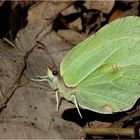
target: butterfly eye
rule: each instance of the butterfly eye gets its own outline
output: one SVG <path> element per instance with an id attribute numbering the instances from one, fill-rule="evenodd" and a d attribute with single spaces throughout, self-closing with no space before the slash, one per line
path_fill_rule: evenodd
<path id="1" fill-rule="evenodd" d="M 54 70 L 53 69 L 52 73 L 54 76 L 58 76 L 58 71 Z"/>

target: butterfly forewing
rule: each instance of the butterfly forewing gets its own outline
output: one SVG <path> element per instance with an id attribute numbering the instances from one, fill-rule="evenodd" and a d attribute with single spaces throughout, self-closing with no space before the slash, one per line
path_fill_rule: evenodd
<path id="1" fill-rule="evenodd" d="M 99 68 L 106 63 L 111 63 L 113 66 L 113 63 L 117 63 L 116 60 L 122 64 L 127 63 L 132 64 L 134 64 L 128 61 L 133 61 L 139 64 L 140 60 L 139 49 L 137 45 L 138 42 L 139 44 L 140 36 L 140 19 L 139 17 L 135 17 L 129 16 L 131 17 L 128 17 L 116 20 L 109 24 L 105 26 L 94 35 L 79 44 L 66 55 L 61 64 L 60 69 L 61 76 L 63 77 L 64 81 L 67 86 L 72 87 L 76 86 L 82 82 L 95 71 Z M 123 50 L 122 47 L 126 47 L 127 46 L 128 48 Z M 127 59 L 123 60 L 126 56 Z M 137 48 L 134 48 L 136 44 Z M 118 66 L 121 64 L 117 64 Z M 133 48 L 130 47 L 133 46 Z M 132 51 L 132 56 L 131 54 Z"/>

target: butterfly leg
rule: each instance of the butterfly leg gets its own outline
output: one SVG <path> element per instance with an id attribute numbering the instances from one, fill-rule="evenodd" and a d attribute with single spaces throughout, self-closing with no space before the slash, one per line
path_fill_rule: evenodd
<path id="1" fill-rule="evenodd" d="M 31 81 L 44 81 L 49 82 L 49 80 L 47 79 L 36 79 L 30 78 Z"/>
<path id="2" fill-rule="evenodd" d="M 49 83 L 50 82 L 47 75 L 45 76 L 41 76 L 37 75 L 37 77 L 40 79 L 34 79 L 30 78 L 30 80 L 35 81 L 45 81 Z"/>
<path id="3" fill-rule="evenodd" d="M 44 76 L 41 76 L 37 75 L 38 78 L 43 79 L 49 78 L 48 77 L 48 75 Z"/>
<path id="4" fill-rule="evenodd" d="M 78 106 L 77 100 L 75 95 L 72 95 L 74 100 L 74 103 L 80 116 L 82 119 L 82 116 Z"/>
<path id="5" fill-rule="evenodd" d="M 56 98 L 56 104 L 57 102 L 56 109 L 58 113 L 59 110 L 59 98 L 58 91 L 55 92 Z"/>

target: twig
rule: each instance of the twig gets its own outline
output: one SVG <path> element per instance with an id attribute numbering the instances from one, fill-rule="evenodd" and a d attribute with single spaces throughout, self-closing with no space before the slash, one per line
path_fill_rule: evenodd
<path id="1" fill-rule="evenodd" d="M 135 136 L 135 132 L 133 128 L 85 128 L 87 127 L 83 128 L 86 134 L 90 135 L 99 136 L 123 136 L 134 137 Z M 140 129 L 138 130 L 139 132 L 140 135 Z"/>

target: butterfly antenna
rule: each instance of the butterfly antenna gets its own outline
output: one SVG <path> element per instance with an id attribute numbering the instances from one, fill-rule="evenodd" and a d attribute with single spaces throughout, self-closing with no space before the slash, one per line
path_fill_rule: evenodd
<path id="1" fill-rule="evenodd" d="M 52 57 L 47 49 L 44 44 L 39 41 L 36 41 L 37 44 L 42 45 L 38 47 L 44 50 L 46 54 L 48 54 L 55 67 L 56 68 L 57 68 L 55 63 Z"/>

